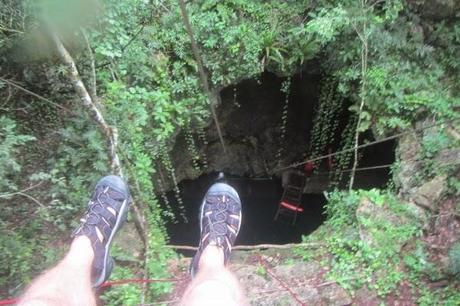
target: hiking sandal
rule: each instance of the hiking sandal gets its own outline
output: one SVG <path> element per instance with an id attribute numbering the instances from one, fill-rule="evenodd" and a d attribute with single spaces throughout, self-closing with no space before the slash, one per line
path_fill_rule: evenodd
<path id="1" fill-rule="evenodd" d="M 197 252 L 192 260 L 190 267 L 190 274 L 194 277 L 198 272 L 200 258 L 203 251 L 208 245 L 214 245 L 222 248 L 224 255 L 224 265 L 228 262 L 232 248 L 241 226 L 241 202 L 237 192 L 234 188 L 224 182 L 219 182 L 212 185 L 208 190 L 202 202 L 199 219 L 200 219 L 200 225 L 201 237 L 199 247 Z"/>
<path id="2" fill-rule="evenodd" d="M 99 287 L 110 276 L 113 266 L 113 260 L 109 255 L 110 246 L 116 233 L 122 226 L 126 220 L 129 206 L 131 199 L 128 187 L 124 181 L 118 176 L 110 175 L 101 179 L 97 184 L 88 204 L 88 208 L 84 216 L 81 220 L 80 226 L 73 232 L 72 236 L 75 237 L 83 235 L 90 239 L 94 253 L 94 257 L 91 274 L 93 287 Z"/>

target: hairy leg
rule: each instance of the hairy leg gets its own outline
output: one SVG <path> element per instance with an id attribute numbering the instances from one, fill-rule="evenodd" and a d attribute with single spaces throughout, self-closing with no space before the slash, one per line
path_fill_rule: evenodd
<path id="1" fill-rule="evenodd" d="M 91 266 L 93 261 L 94 255 L 90 240 L 84 236 L 79 236 L 72 242 L 71 247 L 64 259 L 53 268 L 43 274 L 34 280 L 21 299 L 18 305 L 23 306 L 40 306 L 45 305 L 50 306 L 73 305 L 95 305 L 95 299 L 93 290 L 91 284 Z"/>
<path id="2" fill-rule="evenodd" d="M 203 305 L 220 305 L 224 306 L 243 305 L 247 305 L 244 296 L 243 291 L 234 275 L 224 266 L 224 257 L 223 250 L 219 247 L 209 245 L 204 250 L 200 259 L 198 273 L 186 291 L 183 297 L 180 305 L 186 306 Z"/>

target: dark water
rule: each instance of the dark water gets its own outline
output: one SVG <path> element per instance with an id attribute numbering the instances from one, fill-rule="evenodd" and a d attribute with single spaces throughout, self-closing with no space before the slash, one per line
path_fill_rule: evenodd
<path id="1" fill-rule="evenodd" d="M 325 219 L 323 206 L 325 202 L 324 196 L 319 194 L 304 195 L 302 202 L 305 211 L 299 214 L 296 224 L 291 226 L 292 219 L 281 216 L 276 222 L 274 219 L 282 193 L 281 181 L 276 179 L 255 180 L 240 178 L 228 178 L 227 182 L 237 190 L 242 201 L 242 224 L 239 236 L 236 241 L 236 245 L 246 245 L 266 243 L 280 243 L 301 242 L 301 236 L 309 234 L 321 225 Z M 207 189 L 217 175 L 213 174 L 204 176 L 192 181 L 185 181 L 180 184 L 180 188 L 188 220 L 187 224 L 178 216 L 179 222 L 167 224 L 167 228 L 170 239 L 170 244 L 189 245 L 197 245 L 199 240 L 199 229 L 198 216 L 202 199 Z M 169 194 L 172 206 L 175 202 L 173 196 Z"/>

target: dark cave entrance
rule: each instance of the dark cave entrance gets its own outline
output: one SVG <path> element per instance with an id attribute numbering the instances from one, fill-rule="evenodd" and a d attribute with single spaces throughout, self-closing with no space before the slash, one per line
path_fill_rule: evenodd
<path id="1" fill-rule="evenodd" d="M 286 97 L 280 92 L 281 84 L 286 78 L 278 77 L 270 73 L 263 73 L 258 80 L 245 80 L 236 86 L 224 89 L 221 93 L 222 103 L 218 110 L 225 139 L 231 153 L 230 157 L 225 158 L 220 150 L 216 133 L 212 125 L 206 133 L 214 145 L 200 148 L 206 153 L 210 165 L 208 171 L 193 179 L 181 179 L 179 187 L 188 223 L 183 221 L 178 211 L 173 211 L 177 221 L 166 224 L 171 244 L 180 245 L 197 245 L 199 240 L 199 230 L 198 215 L 202 199 L 207 189 L 215 179 L 218 171 L 224 171 L 229 183 L 235 187 L 240 195 L 243 207 L 243 220 L 241 230 L 236 242 L 237 245 L 250 245 L 266 243 L 282 244 L 300 242 L 302 235 L 307 235 L 314 231 L 326 220 L 325 209 L 326 200 L 322 192 L 329 190 L 328 181 L 322 180 L 311 190 L 305 193 L 302 198 L 302 207 L 306 210 L 298 218 L 294 226 L 287 220 L 273 221 L 283 192 L 280 173 L 268 173 L 267 169 L 279 167 L 276 157 L 279 143 L 281 111 Z M 308 73 L 298 74 L 292 77 L 283 158 L 285 165 L 304 159 L 305 149 L 308 145 L 316 107 L 318 103 L 320 75 L 312 70 Z M 389 141 L 360 150 L 358 169 L 394 163 L 395 141 Z M 354 188 L 368 189 L 385 187 L 391 177 L 390 168 L 383 168 L 356 172 Z M 346 125 L 349 114 L 346 104 L 339 118 L 336 141 L 340 142 L 340 134 Z M 184 161 L 183 151 L 178 147 L 174 163 L 183 167 L 190 162 Z M 179 207 L 172 191 L 167 195 L 172 209 Z M 374 140 L 371 132 L 361 134 L 360 143 Z M 340 188 L 347 188 L 346 177 Z M 324 166 L 318 171 L 324 175 Z"/>
<path id="2" fill-rule="evenodd" d="M 242 202 L 242 226 L 236 242 L 237 245 L 250 245 L 266 243 L 282 244 L 301 241 L 301 236 L 309 234 L 320 226 L 325 221 L 324 209 L 325 199 L 322 194 L 304 194 L 302 201 L 305 211 L 299 216 L 294 227 L 286 220 L 280 219 L 274 222 L 274 217 L 282 194 L 281 179 L 276 178 L 272 179 L 268 178 L 253 179 L 249 178 L 227 176 L 227 182 L 237 190 Z M 185 213 L 188 219 L 188 223 L 183 222 L 179 216 L 178 222 L 168 224 L 167 229 L 171 244 L 184 245 L 197 245 L 199 238 L 199 225 L 198 218 L 200 206 L 204 195 L 207 189 L 217 177 L 217 173 L 201 175 L 198 179 L 182 181 L 179 186 L 184 204 Z M 168 197 L 173 206 L 175 202 L 173 193 L 169 193 Z"/>
<path id="3" fill-rule="evenodd" d="M 281 178 L 259 178 L 237 177 L 226 175 L 227 182 L 233 186 L 239 193 L 242 203 L 243 221 L 239 236 L 236 241 L 236 245 L 275 244 L 296 243 L 301 242 L 302 235 L 308 235 L 318 228 L 326 219 L 325 209 L 326 199 L 322 193 L 302 194 L 302 207 L 306 210 L 299 214 L 296 224 L 292 225 L 291 220 L 281 218 L 276 221 L 274 219 L 283 191 Z M 168 223 L 166 227 L 170 239 L 170 243 L 176 245 L 197 245 L 199 241 L 199 223 L 198 218 L 200 206 L 205 192 L 217 177 L 217 173 L 210 173 L 193 180 L 184 180 L 179 185 L 183 202 L 184 213 L 189 222 L 185 222 L 179 215 L 179 211 L 174 211 L 177 221 Z M 369 171 L 357 172 L 355 187 L 364 189 L 384 188 L 388 182 L 391 175 L 388 168 Z M 374 165 L 379 155 L 374 154 L 391 149 L 394 144 L 390 143 L 368 151 L 361 160 L 360 167 L 366 167 Z M 172 191 L 167 194 L 171 207 L 179 207 Z M 184 251 L 184 255 L 192 255 L 193 252 Z M 384 156 L 391 158 L 391 153 Z"/>

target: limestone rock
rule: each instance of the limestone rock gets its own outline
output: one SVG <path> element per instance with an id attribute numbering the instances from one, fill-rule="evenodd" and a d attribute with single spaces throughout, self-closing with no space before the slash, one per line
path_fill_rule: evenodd
<path id="1" fill-rule="evenodd" d="M 376 204 L 366 198 L 363 198 L 356 211 L 356 215 L 359 226 L 359 238 L 370 246 L 378 247 L 380 242 L 384 244 L 389 243 L 387 236 L 386 230 L 390 225 L 393 229 L 410 223 L 415 224 L 422 225 L 427 222 L 427 218 L 423 209 L 419 208 L 415 205 L 410 203 L 404 203 L 405 212 L 392 210 L 389 205 L 385 203 L 380 204 Z M 399 250 L 403 245 L 405 241 L 392 240 L 391 243 L 394 246 L 395 250 Z"/>
<path id="2" fill-rule="evenodd" d="M 438 176 L 427 182 L 418 188 L 416 190 L 412 196 L 414 202 L 422 206 L 431 210 L 431 211 L 435 211 L 437 207 L 437 204 L 441 196 L 445 189 L 446 183 L 446 176 Z"/>
<path id="3" fill-rule="evenodd" d="M 421 149 L 419 141 L 413 134 L 408 134 L 401 137 L 396 151 L 396 155 L 400 161 L 400 165 L 398 171 L 395 172 L 393 179 L 396 185 L 400 190 L 400 191 L 403 196 L 407 196 L 416 185 L 415 177 L 421 166 L 420 162 L 416 160 L 416 158 Z"/>
<path id="4" fill-rule="evenodd" d="M 350 305 L 352 304 L 352 300 L 349 294 L 341 287 L 338 284 L 334 283 L 327 286 L 322 287 L 321 292 L 321 296 L 322 300 L 325 304 L 326 305 L 339 306 Z"/>
<path id="5" fill-rule="evenodd" d="M 442 167 L 449 166 L 459 165 L 460 163 L 460 148 L 452 148 L 450 149 L 446 149 L 442 151 L 436 156 L 435 160 L 436 164 Z"/>
<path id="6" fill-rule="evenodd" d="M 258 294 L 261 289 L 273 286 L 266 278 L 256 272 L 257 266 L 242 266 L 237 269 L 238 270 L 234 269 L 236 274 L 239 281 L 243 284 L 248 284 L 244 286 L 247 295 L 250 297 Z"/>
<path id="7" fill-rule="evenodd" d="M 198 171 L 193 167 L 190 149 L 190 138 L 185 137 L 185 131 L 181 131 L 174 140 L 173 149 L 169 152 L 174 168 L 176 178 L 178 182 L 189 179 L 194 179 L 204 174 L 222 171 L 229 175 L 251 177 L 280 176 L 273 169 L 298 161 L 308 146 L 308 131 L 311 129 L 319 79 L 315 72 L 310 72 L 301 76 L 304 85 L 298 87 L 299 96 L 306 98 L 291 101 L 289 107 L 302 112 L 302 116 L 289 116 L 285 128 L 287 136 L 281 141 L 281 129 L 282 123 L 281 116 L 283 104 L 279 102 L 285 100 L 284 95 L 279 89 L 284 79 L 278 77 L 270 73 L 263 74 L 260 80 L 251 79 L 242 81 L 238 85 L 225 88 L 220 91 L 221 102 L 216 109 L 223 138 L 228 153 L 224 155 L 215 124 L 210 118 L 200 137 L 196 134 L 191 134 L 200 165 L 206 160 L 208 167 L 199 167 Z M 162 178 L 165 191 L 171 190 L 173 183 L 166 172 Z"/>
<path id="8" fill-rule="evenodd" d="M 455 17 L 455 13 L 460 9 L 460 2 L 453 0 L 422 0 L 424 1 L 416 0 L 409 1 L 413 3 L 420 8 L 419 9 L 420 13 L 423 17 L 435 20 L 447 19 Z"/>
<path id="9" fill-rule="evenodd" d="M 326 282 L 323 277 L 324 273 L 323 269 L 317 261 L 306 262 L 304 261 L 296 261 L 292 264 L 280 264 L 271 268 L 269 273 L 261 273 L 261 266 L 252 262 L 249 264 L 236 264 L 231 266 L 244 289 L 250 305 L 270 305 L 274 306 L 291 305 L 297 305 L 296 299 L 298 299 L 307 305 L 350 305 L 352 301 L 350 296 L 339 284 Z M 280 281 L 289 286 L 292 293 L 287 291 L 280 283 Z M 276 279 L 272 275 L 276 275 Z"/>
<path id="10" fill-rule="evenodd" d="M 356 215 L 359 225 L 359 233 L 361 240 L 365 242 L 371 246 L 375 246 L 377 242 L 374 239 L 374 235 L 376 235 L 376 228 L 369 226 L 369 222 L 375 223 L 380 222 L 384 220 L 391 223 L 395 225 L 399 224 L 402 220 L 403 216 L 399 216 L 392 212 L 383 205 L 378 205 L 372 202 L 368 199 L 364 198 L 359 205 L 356 211 Z"/>
<path id="11" fill-rule="evenodd" d="M 314 262 L 304 263 L 306 262 L 298 262 L 292 265 L 282 265 L 275 268 L 274 271 L 275 272 L 279 275 L 286 278 L 287 279 L 297 276 L 309 276 L 316 275 L 320 273 L 321 268 L 318 263 Z"/>
<path id="12" fill-rule="evenodd" d="M 354 301 L 357 305 L 376 306 L 381 305 L 381 301 L 377 296 L 376 292 L 373 292 L 369 290 L 365 285 L 364 287 L 363 287 L 356 291 Z"/>

